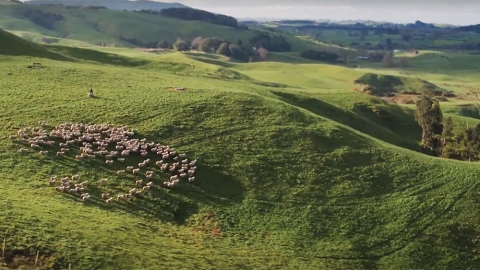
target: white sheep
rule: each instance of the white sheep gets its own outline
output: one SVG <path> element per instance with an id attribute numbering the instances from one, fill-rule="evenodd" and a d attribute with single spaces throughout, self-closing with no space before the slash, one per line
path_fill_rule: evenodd
<path id="1" fill-rule="evenodd" d="M 125 170 L 118 170 L 117 173 L 117 175 L 121 175 L 125 174 Z"/>
<path id="2" fill-rule="evenodd" d="M 150 188 L 150 186 L 147 185 L 142 188 L 144 191 L 151 189 Z"/>
<path id="3" fill-rule="evenodd" d="M 143 180 L 137 180 L 136 183 L 137 186 L 141 186 L 143 182 Z"/>
<path id="4" fill-rule="evenodd" d="M 73 180 L 78 180 L 79 179 L 79 175 L 74 175 L 70 178 Z"/>
<path id="5" fill-rule="evenodd" d="M 117 158 L 117 161 L 122 162 L 126 161 L 125 160 L 125 158 Z"/>
<path id="6" fill-rule="evenodd" d="M 110 205 L 113 201 L 113 198 L 108 198 L 110 199 L 105 200 L 106 204 Z"/>
<path id="7" fill-rule="evenodd" d="M 48 151 L 40 151 L 39 153 L 42 155 L 47 155 L 48 153 Z"/>
<path id="8" fill-rule="evenodd" d="M 137 174 L 141 171 L 140 170 L 138 167 L 137 169 L 133 169 L 132 172 L 133 174 Z"/>
<path id="9" fill-rule="evenodd" d="M 189 182 L 193 182 L 195 179 L 195 177 L 189 177 L 188 180 Z"/>
<path id="10" fill-rule="evenodd" d="M 109 165 L 113 164 L 113 160 L 107 160 L 104 162 L 108 165 Z"/>
<path id="11" fill-rule="evenodd" d="M 105 200 L 106 199 L 111 195 L 108 193 L 102 193 L 101 196 L 101 198 Z"/>
<path id="12" fill-rule="evenodd" d="M 102 179 L 100 179 L 100 184 L 102 185 L 106 185 L 108 180 L 109 179 L 104 178 Z"/>

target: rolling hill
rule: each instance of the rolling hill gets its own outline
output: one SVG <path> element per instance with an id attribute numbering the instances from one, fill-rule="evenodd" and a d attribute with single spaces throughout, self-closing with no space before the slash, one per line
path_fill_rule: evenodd
<path id="1" fill-rule="evenodd" d="M 234 42 L 241 40 L 246 44 L 254 35 L 254 31 L 242 28 L 235 28 L 199 21 L 190 21 L 141 12 L 113 10 L 107 9 L 95 9 L 53 5 L 44 5 L 38 6 L 23 4 L 17 4 L 4 0 L 0 0 L 0 28 L 4 29 L 33 42 L 59 45 L 78 46 L 97 46 L 134 47 L 143 47 L 156 48 L 159 41 L 165 40 L 172 44 L 180 37 L 191 41 L 197 37 L 217 37 Z M 292 51 L 300 51 L 315 46 L 313 42 L 302 40 L 290 34 L 283 34 L 291 44 Z"/>
<path id="2" fill-rule="evenodd" d="M 40 269 L 117 269 L 346 269 L 476 269 L 480 264 L 478 253 L 480 246 L 478 164 L 436 158 L 415 152 L 421 133 L 410 108 L 388 103 L 379 98 L 351 91 L 352 81 L 368 73 L 385 74 L 382 70 L 357 70 L 333 65 L 270 62 L 254 63 L 232 63 L 217 55 L 190 53 L 151 53 L 119 48 L 104 48 L 100 51 L 77 48 L 34 44 L 0 31 L 0 41 L 9 40 L 9 51 L 0 56 L 0 103 L 4 109 L 1 114 L 0 141 L 1 186 L 0 193 L 0 240 L 5 238 L 5 261 L 9 267 L 31 266 L 38 251 Z M 98 124 L 125 125 L 134 130 L 135 138 L 173 147 L 180 153 L 186 153 L 189 160 L 198 160 L 194 182 L 183 180 L 175 188 L 167 189 L 162 186 L 169 179 L 156 165 L 141 169 L 141 175 L 117 175 L 117 171 L 135 165 L 148 157 L 154 163 L 161 158 L 152 152 L 145 157 L 133 155 L 109 165 L 102 158 L 78 159 L 80 145 L 73 144 L 65 155 L 57 155 L 59 138 L 54 145 L 35 150 L 14 135 L 22 128 L 39 126 L 39 121 L 47 121 L 43 128 L 49 133 L 63 123 Z M 108 191 L 113 197 L 131 189 L 147 170 L 154 171 L 153 187 L 143 195 L 127 201 L 115 201 L 108 206 L 101 198 L 101 194 Z M 50 176 L 66 177 L 78 174 L 91 198 L 84 203 L 78 195 L 57 192 L 49 183 Z M 422 75 L 425 81 L 475 82 L 472 74 L 429 74 L 426 69 Z M 32 61 L 42 62 L 44 69 L 27 69 Z M 86 97 L 89 88 L 94 88 L 97 98 Z M 478 120 L 455 116 L 476 125 Z M 51 55 L 66 57 L 70 61 L 59 61 Z M 26 46 L 32 54 L 23 56 Z M 25 153 L 18 152 L 21 147 L 29 148 Z M 99 179 L 108 179 L 104 186 Z"/>
<path id="3" fill-rule="evenodd" d="M 159 10 L 169 8 L 184 8 L 188 6 L 178 3 L 166 3 L 146 0 L 138 1 L 117 0 L 111 1 L 112 0 L 104 1 L 90 1 L 80 0 L 82 1 L 74 0 L 31 0 L 29 1 L 22 1 L 28 5 L 48 5 L 81 6 L 87 7 L 90 6 L 102 6 L 114 10 L 130 10 L 128 11 L 137 10 Z"/>

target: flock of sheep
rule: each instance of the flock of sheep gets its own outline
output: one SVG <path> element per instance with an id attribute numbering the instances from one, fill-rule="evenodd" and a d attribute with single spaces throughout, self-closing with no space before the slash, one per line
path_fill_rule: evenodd
<path id="1" fill-rule="evenodd" d="M 125 126 L 117 126 L 104 124 L 100 125 L 90 125 L 79 123 L 64 123 L 57 126 L 49 132 L 46 130 L 47 126 L 46 121 L 39 121 L 40 127 L 28 127 L 20 129 L 16 135 L 11 135 L 10 139 L 19 141 L 29 145 L 31 150 L 36 150 L 41 155 L 49 155 L 64 156 L 78 146 L 80 153 L 74 157 L 78 160 L 101 158 L 105 160 L 105 164 L 111 166 L 114 162 L 123 163 L 128 156 L 137 155 L 145 159 L 136 166 L 126 166 L 126 170 L 117 170 L 116 175 L 130 174 L 138 178 L 142 175 L 144 179 L 138 179 L 132 184 L 136 185 L 128 191 L 115 195 L 117 201 L 127 200 L 135 196 L 140 196 L 155 186 L 153 180 L 157 175 L 151 170 L 141 173 L 150 166 L 155 166 L 165 173 L 170 175 L 169 181 L 162 182 L 165 188 L 171 188 L 179 184 L 181 178 L 191 182 L 195 181 L 196 160 L 188 160 L 185 153 L 179 153 L 173 148 L 143 139 L 135 139 L 131 137 L 136 133 Z M 55 190 L 62 193 L 77 194 L 85 201 L 90 200 L 90 194 L 86 192 L 88 181 L 79 182 L 80 176 L 74 175 L 67 177 L 52 176 L 49 180 L 50 185 L 55 186 Z M 115 198 L 105 191 L 101 196 L 106 204 L 111 204 Z M 106 177 L 98 180 L 98 185 L 105 186 L 110 182 Z M 152 161 L 146 157 L 154 155 L 159 157 L 159 161 Z M 51 153 L 48 149 L 57 145 L 60 149 Z M 29 148 L 21 148 L 18 152 L 23 153 L 30 152 Z"/>

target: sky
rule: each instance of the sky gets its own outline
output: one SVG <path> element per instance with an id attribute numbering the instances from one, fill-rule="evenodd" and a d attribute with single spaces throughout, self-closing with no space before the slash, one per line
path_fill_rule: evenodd
<path id="1" fill-rule="evenodd" d="M 238 18 L 265 18 L 300 19 L 360 20 L 387 21 L 398 23 L 412 23 L 418 20 L 428 23 L 442 23 L 460 25 L 480 24 L 480 0 L 364 0 L 235 0 L 176 0 L 179 2 L 190 7 L 202 9 L 212 12 L 228 15 Z"/>

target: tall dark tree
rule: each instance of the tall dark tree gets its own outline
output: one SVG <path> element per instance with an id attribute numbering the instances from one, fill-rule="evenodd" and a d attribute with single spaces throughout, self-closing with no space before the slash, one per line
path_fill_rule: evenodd
<path id="1" fill-rule="evenodd" d="M 429 93 L 424 92 L 420 98 L 416 103 L 415 119 L 419 125 L 422 129 L 422 147 L 427 148 L 433 151 L 440 146 L 439 141 L 440 143 L 441 136 L 443 132 L 443 115 L 440 109 L 439 104 L 437 100 L 434 101 L 432 97 Z"/>

